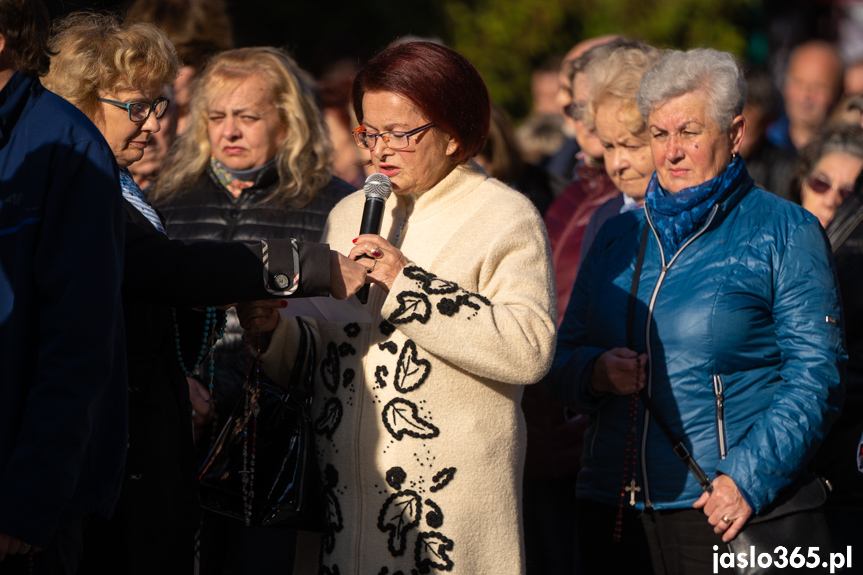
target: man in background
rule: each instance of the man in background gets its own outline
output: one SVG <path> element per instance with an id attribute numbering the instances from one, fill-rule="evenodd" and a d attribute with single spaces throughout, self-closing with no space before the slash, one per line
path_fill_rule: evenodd
<path id="1" fill-rule="evenodd" d="M 780 148 L 793 151 L 802 149 L 825 123 L 830 112 L 841 96 L 844 76 L 843 65 L 840 55 L 832 44 L 818 39 L 804 43 L 794 49 L 790 55 L 783 88 L 783 96 L 786 115 L 768 129 L 768 137 L 772 143 Z"/>

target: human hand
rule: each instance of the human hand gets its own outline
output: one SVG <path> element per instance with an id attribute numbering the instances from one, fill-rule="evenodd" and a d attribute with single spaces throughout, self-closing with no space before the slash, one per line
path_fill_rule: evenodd
<path id="1" fill-rule="evenodd" d="M 368 280 L 382 287 L 389 292 L 394 281 L 408 262 L 402 252 L 393 246 L 381 236 L 372 234 L 364 234 L 354 240 L 355 245 L 348 257 L 362 264 L 368 271 Z"/>
<path id="2" fill-rule="evenodd" d="M 330 251 L 330 293 L 336 299 L 344 300 L 359 291 L 366 284 L 366 267 L 335 251 Z"/>
<path id="3" fill-rule="evenodd" d="M 712 494 L 706 492 L 692 505 L 696 509 L 702 509 L 708 518 L 708 522 L 714 527 L 714 532 L 721 535 L 723 542 L 728 542 L 734 539 L 744 526 L 752 514 L 752 510 L 740 492 L 732 478 L 726 475 L 720 475 L 712 482 L 713 490 Z"/>
<path id="4" fill-rule="evenodd" d="M 37 552 L 43 550 L 32 546 L 18 539 L 2 533 L 0 533 L 0 561 L 3 561 L 7 555 L 24 554 L 30 553 L 32 551 Z"/>
<path id="5" fill-rule="evenodd" d="M 211 395 L 208 388 L 203 385 L 196 379 L 192 377 L 186 377 L 187 381 L 193 410 L 193 423 L 195 439 L 199 440 L 206 425 L 213 419 L 213 415 L 211 407 Z"/>
<path id="6" fill-rule="evenodd" d="M 279 316 L 278 310 L 288 306 L 287 300 L 271 299 L 239 303 L 236 307 L 241 326 L 245 329 L 254 333 L 270 333 L 278 326 Z"/>
<path id="7" fill-rule="evenodd" d="M 647 354 L 640 355 L 636 352 L 627 348 L 615 348 L 601 354 L 594 365 L 594 369 L 589 384 L 596 393 L 610 393 L 620 395 L 627 395 L 636 393 L 644 387 L 646 380 L 646 372 Z"/>

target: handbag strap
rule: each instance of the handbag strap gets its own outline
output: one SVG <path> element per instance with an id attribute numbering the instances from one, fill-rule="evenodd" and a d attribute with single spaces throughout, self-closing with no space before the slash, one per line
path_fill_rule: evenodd
<path id="1" fill-rule="evenodd" d="M 300 317 L 296 317 L 300 333 L 296 359 L 288 384 L 286 397 L 295 392 L 302 394 L 303 399 L 311 399 L 313 387 L 313 376 L 315 361 L 315 347 L 310 326 Z"/>
<path id="2" fill-rule="evenodd" d="M 640 390 L 639 396 L 647 409 L 671 443 L 675 454 L 688 468 L 705 492 L 712 493 L 713 489 L 711 481 L 703 470 L 691 456 L 684 444 L 674 433 L 654 404 L 645 387 Z M 627 315 L 626 336 L 628 349 L 634 349 L 634 324 L 637 301 L 637 292 L 647 244 L 649 225 L 645 223 L 635 267 L 627 308 Z"/>

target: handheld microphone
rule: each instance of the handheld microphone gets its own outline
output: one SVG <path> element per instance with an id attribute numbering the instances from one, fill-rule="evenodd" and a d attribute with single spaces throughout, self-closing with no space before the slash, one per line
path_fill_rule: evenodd
<path id="1" fill-rule="evenodd" d="M 363 187 L 366 199 L 363 211 L 360 231 L 360 235 L 367 234 L 380 234 L 385 204 L 392 191 L 392 183 L 386 175 L 379 173 L 374 173 L 367 177 Z M 370 285 L 366 284 L 357 294 L 358 299 L 363 304 L 367 303 Z M 362 255 L 358 259 L 371 257 L 367 255 Z"/>

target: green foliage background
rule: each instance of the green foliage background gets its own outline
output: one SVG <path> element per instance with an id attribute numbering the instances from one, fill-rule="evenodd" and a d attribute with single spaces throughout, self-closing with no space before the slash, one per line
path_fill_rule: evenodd
<path id="1" fill-rule="evenodd" d="M 757 20 L 760 1 L 754 0 L 444 0 L 444 8 L 448 38 L 451 46 L 471 59 L 483 75 L 496 102 L 503 106 L 515 117 L 522 117 L 529 109 L 530 70 L 552 54 L 563 54 L 579 40 L 606 34 L 622 34 L 640 39 L 659 47 L 672 48 L 711 47 L 732 52 L 741 57 L 745 57 L 752 21 Z"/>

